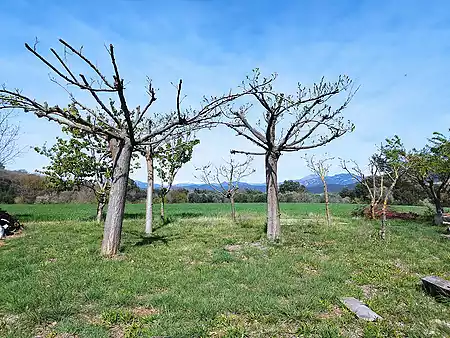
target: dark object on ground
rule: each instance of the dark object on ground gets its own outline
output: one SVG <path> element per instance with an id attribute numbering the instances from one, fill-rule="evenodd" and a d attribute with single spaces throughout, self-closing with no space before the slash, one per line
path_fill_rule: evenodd
<path id="1" fill-rule="evenodd" d="M 419 214 L 411 212 L 401 212 L 392 210 L 390 207 L 387 207 L 386 214 L 386 218 L 389 219 L 414 220 L 417 219 L 421 216 Z M 371 218 L 371 213 L 370 206 L 365 206 L 354 210 L 352 213 L 353 216 L 358 216 L 367 218 Z M 375 208 L 375 218 L 381 219 L 382 215 L 382 206 L 378 204 Z"/>
<path id="2" fill-rule="evenodd" d="M 19 221 L 14 217 L 5 211 L 1 210 L 0 211 L 0 227 L 2 228 L 0 231 L 0 238 L 4 237 L 5 236 L 9 236 L 17 233 L 21 231 L 23 228 Z"/>
<path id="3" fill-rule="evenodd" d="M 434 217 L 434 224 L 437 225 L 446 225 L 446 226 L 450 225 L 450 215 L 449 213 L 445 213 L 439 212 Z"/>
<path id="4" fill-rule="evenodd" d="M 373 311 L 366 305 L 357 299 L 352 297 L 346 297 L 341 299 L 341 300 L 346 307 L 355 314 L 358 318 L 370 321 L 382 320 L 383 318 Z"/>
<path id="5" fill-rule="evenodd" d="M 448 281 L 439 277 L 435 276 L 427 276 L 421 279 L 424 286 L 423 287 L 426 292 L 435 297 L 450 297 L 450 281 Z"/>

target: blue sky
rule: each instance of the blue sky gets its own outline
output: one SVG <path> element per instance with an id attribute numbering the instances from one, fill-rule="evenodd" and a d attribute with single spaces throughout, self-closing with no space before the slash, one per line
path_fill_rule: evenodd
<path id="1" fill-rule="evenodd" d="M 355 131 L 328 145 L 310 152 L 320 155 L 325 152 L 336 157 L 353 158 L 363 165 L 378 143 L 397 133 L 408 147 L 422 147 L 433 131 L 446 132 L 450 126 L 450 1 L 349 1 L 231 1 L 207 0 L 159 1 L 130 0 L 126 1 L 96 1 L 0 0 L 0 27 L 2 34 L 0 53 L 0 82 L 18 88 L 37 98 L 60 104 L 68 102 L 65 93 L 48 80 L 48 70 L 24 49 L 23 42 L 32 43 L 38 36 L 40 51 L 47 53 L 49 47 L 58 47 L 57 38 L 63 38 L 75 46 L 84 46 L 84 52 L 103 68 L 109 67 L 104 44 L 114 43 L 122 75 L 129 83 L 129 101 L 136 105 L 145 103 L 144 81 L 148 75 L 159 90 L 155 111 L 174 109 L 175 93 L 170 83 L 182 77 L 189 102 L 194 108 L 204 94 L 219 94 L 237 86 L 252 68 L 258 67 L 266 74 L 278 72 L 277 89 L 294 92 L 298 81 L 308 85 L 324 76 L 331 81 L 340 74 L 348 74 L 361 88 L 344 114 L 357 125 Z M 197 181 L 192 177 L 196 167 L 211 162 L 218 164 L 227 157 L 230 149 L 254 149 L 246 140 L 235 136 L 231 131 L 220 128 L 199 133 L 201 142 L 194 152 L 193 161 L 179 172 L 178 182 Z M 16 118 L 22 129 L 20 144 L 25 147 L 51 144 L 60 133 L 60 126 L 20 112 Z M 310 174 L 302 159 L 303 153 L 292 153 L 281 156 L 278 179 L 294 179 Z M 35 170 L 46 164 L 46 159 L 30 150 L 9 166 L 13 169 Z M 254 165 L 256 171 L 247 181 L 264 182 L 263 158 L 255 158 Z M 145 180 L 145 166 L 133 174 L 134 178 Z M 331 173 L 341 172 L 336 162 Z"/>

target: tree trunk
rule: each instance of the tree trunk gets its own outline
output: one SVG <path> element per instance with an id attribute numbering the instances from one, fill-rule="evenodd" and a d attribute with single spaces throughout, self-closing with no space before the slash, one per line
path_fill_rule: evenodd
<path id="1" fill-rule="evenodd" d="M 235 205 L 234 196 L 232 196 L 230 197 L 231 211 L 231 215 L 233 222 L 236 222 L 236 216 Z"/>
<path id="2" fill-rule="evenodd" d="M 330 226 L 331 224 L 331 219 L 329 207 L 329 199 L 327 187 L 327 184 L 324 177 L 323 179 L 324 192 L 325 204 L 326 213 L 327 225 Z"/>
<path id="3" fill-rule="evenodd" d="M 383 202 L 382 212 L 381 225 L 380 232 L 379 234 L 381 239 L 385 240 L 386 230 L 386 213 L 388 196 L 387 194 Z"/>
<path id="4" fill-rule="evenodd" d="M 104 233 L 101 251 L 104 256 L 114 256 L 118 251 L 120 244 L 125 203 L 126 194 L 129 175 L 132 152 L 132 147 L 129 140 L 121 141 L 114 139 L 110 140 L 110 146 L 114 163 L 113 166 L 113 173 L 106 219 L 104 229 Z"/>
<path id="5" fill-rule="evenodd" d="M 145 234 L 151 234 L 153 229 L 152 224 L 153 216 L 152 218 L 153 210 L 153 198 L 154 180 L 154 176 L 153 157 L 150 150 L 146 153 L 147 171 L 147 187 L 146 210 L 146 215 Z"/>
<path id="6" fill-rule="evenodd" d="M 161 200 L 160 211 L 161 219 L 164 220 L 165 214 L 164 210 L 165 202 L 165 195 L 162 195 Z"/>
<path id="7" fill-rule="evenodd" d="M 103 215 L 104 213 L 104 208 L 106 204 L 106 197 L 105 193 L 101 193 L 97 198 L 97 214 L 96 219 L 97 223 L 101 223 L 104 219 Z"/>
<path id="8" fill-rule="evenodd" d="M 370 215 L 371 219 L 375 219 L 375 203 L 373 202 L 371 202 L 370 207 Z"/>
<path id="9" fill-rule="evenodd" d="M 434 205 L 435 203 L 436 213 L 434 219 L 434 224 L 437 225 L 443 225 L 443 213 L 444 211 L 442 206 L 441 199 L 435 194 L 433 197 Z"/>
<path id="10" fill-rule="evenodd" d="M 280 225 L 280 214 L 278 193 L 277 174 L 277 164 L 279 157 L 279 155 L 272 153 L 267 153 L 265 158 L 266 174 L 267 203 L 267 235 L 268 239 L 272 241 L 276 241 L 280 239 L 281 232 Z"/>

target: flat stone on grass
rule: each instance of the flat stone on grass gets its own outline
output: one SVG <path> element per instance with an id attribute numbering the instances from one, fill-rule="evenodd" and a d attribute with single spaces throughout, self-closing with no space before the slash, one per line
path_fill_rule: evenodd
<path id="1" fill-rule="evenodd" d="M 450 297 L 450 281 L 448 281 L 437 276 L 427 276 L 423 278 L 421 278 L 424 290 L 433 296 Z"/>
<path id="2" fill-rule="evenodd" d="M 373 311 L 366 305 L 360 301 L 355 298 L 351 297 L 346 297 L 341 299 L 341 300 L 345 306 L 359 318 L 368 321 L 374 321 L 383 319 L 383 318 Z"/>

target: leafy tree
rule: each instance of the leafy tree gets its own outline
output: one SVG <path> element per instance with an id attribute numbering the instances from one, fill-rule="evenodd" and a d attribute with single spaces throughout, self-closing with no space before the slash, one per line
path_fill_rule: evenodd
<path id="1" fill-rule="evenodd" d="M 436 223 L 442 223 L 442 214 L 444 210 L 442 204 L 442 195 L 448 191 L 450 187 L 450 140 L 440 133 L 434 133 L 432 138 L 429 140 L 429 144 L 420 151 L 414 149 L 408 154 L 408 158 L 411 167 L 410 174 L 427 194 L 431 201 L 434 203 L 436 211 Z"/>
<path id="2" fill-rule="evenodd" d="M 376 162 L 382 176 L 389 178 L 390 183 L 384 195 L 382 211 L 382 216 L 380 233 L 380 237 L 384 240 L 386 231 L 386 212 L 388 200 L 400 177 L 401 177 L 409 170 L 409 164 L 406 155 L 406 151 L 400 138 L 396 134 L 393 138 L 387 139 L 385 144 L 380 146 L 380 156 L 378 156 Z"/>
<path id="3" fill-rule="evenodd" d="M 0 203 L 5 204 L 10 204 L 14 203 L 14 199 L 16 196 L 16 190 L 13 183 L 11 179 L 4 177 L 0 177 Z"/>
<path id="4" fill-rule="evenodd" d="M 161 198 L 161 217 L 163 220 L 165 216 L 164 211 L 165 200 L 167 194 L 171 189 L 176 175 L 183 165 L 189 162 L 192 158 L 193 148 L 201 142 L 197 139 L 191 140 L 180 138 L 177 139 L 169 141 L 157 149 L 155 158 L 157 162 L 156 169 L 158 176 L 161 181 L 161 186 L 159 190 L 159 194 Z"/>
<path id="5" fill-rule="evenodd" d="M 208 185 L 214 190 L 230 201 L 231 209 L 231 218 L 236 222 L 235 196 L 239 188 L 239 184 L 242 178 L 249 176 L 256 171 L 250 167 L 253 158 L 247 156 L 246 160 L 242 162 L 237 161 L 231 157 L 229 161 L 225 161 L 225 164 L 218 167 L 212 165 L 211 163 L 203 167 L 196 169 L 201 172 L 199 179 Z"/>
<path id="6" fill-rule="evenodd" d="M 242 84 L 243 89 L 256 103 L 262 107 L 262 119 L 253 122 L 249 120 L 252 102 L 248 102 L 238 109 L 223 110 L 226 118 L 221 122 L 262 149 L 257 152 L 232 150 L 232 153 L 241 153 L 249 155 L 265 155 L 265 160 L 267 195 L 267 237 L 271 240 L 278 240 L 281 232 L 277 175 L 278 169 L 278 161 L 282 153 L 306 150 L 322 146 L 342 136 L 346 133 L 353 130 L 354 126 L 350 122 L 344 121 L 342 113 L 348 105 L 354 93 L 351 80 L 347 76 L 342 76 L 334 83 L 327 82 L 323 79 L 309 89 L 299 84 L 297 92 L 293 95 L 278 92 L 273 89 L 273 85 L 276 75 L 262 79 L 258 68 Z M 349 93 L 334 110 L 331 105 L 332 98 L 336 103 L 336 95 L 345 92 Z M 287 126 L 281 130 L 277 131 L 281 125 Z"/>
<path id="7" fill-rule="evenodd" d="M 247 93 L 243 92 L 236 94 L 228 93 L 219 97 L 205 97 L 199 109 L 181 110 L 181 94 L 182 80 L 177 86 L 176 109 L 167 113 L 150 115 L 150 109 L 156 99 L 155 91 L 150 80 L 147 87 L 148 100 L 143 107 L 139 106 L 131 108 L 126 96 L 126 81 L 121 77 L 113 44 L 109 45 L 108 52 L 113 74 L 112 78 L 106 77 L 97 65 L 84 55 L 82 48 L 77 49 L 60 38 L 63 54 L 52 48 L 50 53 L 56 58 L 52 60 L 38 52 L 36 46 L 25 45 L 26 49 L 49 68 L 54 75 L 51 80 L 66 90 L 70 101 L 66 108 L 49 104 L 22 93 L 19 89 L 9 89 L 0 86 L 0 110 L 21 109 L 26 112 L 32 112 L 38 117 L 44 118 L 62 125 L 105 138 L 108 142 L 113 162 L 110 193 L 101 251 L 103 255 L 111 256 L 116 254 L 120 244 L 128 179 L 132 155 L 141 145 L 153 145 L 178 133 L 180 127 L 190 126 L 195 129 L 210 127 L 212 121 L 221 114 L 220 108 Z M 97 106 L 91 107 L 78 99 L 72 89 L 89 95 Z M 151 131 L 146 128 L 147 121 L 151 121 Z M 76 58 L 76 62 L 69 62 L 68 56 Z M 75 69 L 76 65 L 84 69 Z"/>
<path id="8" fill-rule="evenodd" d="M 348 187 L 344 187 L 339 193 L 339 197 L 340 195 L 342 198 L 346 198 L 348 197 L 353 202 L 356 197 L 355 189 L 349 189 Z"/>
<path id="9" fill-rule="evenodd" d="M 59 191 L 65 191 L 87 187 L 94 193 L 97 203 L 97 223 L 103 221 L 103 212 L 106 205 L 111 182 L 112 166 L 112 160 L 105 140 L 92 134 L 88 134 L 74 129 L 63 128 L 70 137 L 68 140 L 58 137 L 56 143 L 50 149 L 45 146 L 41 148 L 35 146 L 35 151 L 49 158 L 51 164 L 38 171 L 46 176 L 47 185 L 52 189 Z"/>
<path id="10" fill-rule="evenodd" d="M 322 182 L 324 191 L 324 200 L 325 204 L 326 216 L 328 226 L 332 225 L 331 224 L 331 219 L 329 207 L 329 199 L 326 178 L 328 175 L 331 164 L 327 163 L 335 158 L 329 158 L 317 159 L 313 156 L 305 158 L 308 168 L 314 173 L 319 176 Z"/>
<path id="11" fill-rule="evenodd" d="M 306 192 L 306 188 L 298 182 L 296 181 L 290 180 L 286 180 L 281 184 L 279 186 L 279 193 L 296 192 Z"/>
<path id="12" fill-rule="evenodd" d="M 400 177 L 395 187 L 392 192 L 392 197 L 396 204 L 407 205 L 417 205 L 422 200 L 427 199 L 427 194 L 417 182 L 417 181 L 413 179 L 410 175 L 405 175 Z"/>

